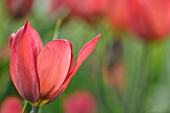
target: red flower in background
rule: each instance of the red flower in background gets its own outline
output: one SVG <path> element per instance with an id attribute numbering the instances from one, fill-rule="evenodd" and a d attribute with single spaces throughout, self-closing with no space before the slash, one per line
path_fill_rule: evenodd
<path id="1" fill-rule="evenodd" d="M 71 95 L 64 100 L 63 109 L 64 109 L 64 113 L 96 113 L 97 107 L 95 98 L 88 92 L 84 91 L 80 91 L 82 92 L 77 92 Z"/>
<path id="2" fill-rule="evenodd" d="M 110 0 L 63 0 L 63 4 L 67 6 L 71 11 L 71 12 L 73 15 L 81 17 L 87 20 L 93 20 L 97 18 L 97 17 L 101 17 L 102 14 L 103 16 L 104 11 L 108 4 L 108 1 Z"/>
<path id="3" fill-rule="evenodd" d="M 170 0 L 129 0 L 130 16 L 131 16 L 130 21 L 130 27 L 131 27 L 133 32 L 134 32 L 138 35 L 145 40 L 149 41 L 152 40 L 159 40 L 164 38 L 169 34 L 170 30 Z"/>
<path id="4" fill-rule="evenodd" d="M 126 30 L 128 27 L 129 21 L 129 17 L 128 4 L 126 4 L 130 1 L 126 0 L 110 0 L 109 5 L 106 9 L 105 14 L 112 26 L 119 30 Z"/>
<path id="5" fill-rule="evenodd" d="M 50 0 L 50 2 L 51 10 L 55 12 L 62 4 L 62 0 Z"/>
<path id="6" fill-rule="evenodd" d="M 99 35 L 95 38 L 84 45 L 84 46 L 80 51 L 77 58 L 76 62 L 73 64 L 73 60 L 74 60 L 73 56 L 72 45 L 69 41 L 62 39 L 53 40 L 43 47 L 41 40 L 37 32 L 29 25 L 28 21 L 27 19 L 25 26 L 19 29 L 19 30 L 16 34 L 12 34 L 10 40 L 10 71 L 12 79 L 13 82 L 15 86 L 22 98 L 30 102 L 32 105 L 37 106 L 41 106 L 48 102 L 52 101 L 64 91 L 73 75 L 75 74 L 79 67 L 92 51 L 96 45 L 99 39 L 100 35 Z"/>
<path id="7" fill-rule="evenodd" d="M 29 13 L 31 9 L 33 4 L 33 0 L 6 0 L 6 7 L 8 11 L 8 12 L 12 17 L 17 18 L 21 18 L 25 16 Z"/>
<path id="8" fill-rule="evenodd" d="M 8 99 L 7 97 L 1 106 L 0 111 L 0 113 L 21 113 L 22 111 L 22 107 L 20 102 L 18 98 L 14 97 L 8 97 Z"/>

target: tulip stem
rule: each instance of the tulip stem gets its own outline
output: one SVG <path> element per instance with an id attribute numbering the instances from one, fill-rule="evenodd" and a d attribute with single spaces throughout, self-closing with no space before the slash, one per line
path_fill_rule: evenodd
<path id="1" fill-rule="evenodd" d="M 62 19 L 59 19 L 56 23 L 55 29 L 53 37 L 53 40 L 58 38 L 59 36 L 62 24 Z"/>
<path id="2" fill-rule="evenodd" d="M 39 107 L 35 106 L 33 106 L 32 109 L 33 110 L 29 113 L 38 113 L 39 109 Z"/>
<path id="3" fill-rule="evenodd" d="M 22 110 L 22 113 L 24 113 L 25 110 L 27 106 L 28 102 L 25 101 L 24 104 L 24 106 Z"/>
<path id="4" fill-rule="evenodd" d="M 147 95 L 147 92 L 149 88 L 148 80 L 149 78 L 149 73 L 150 75 L 149 70 L 149 65 L 150 67 L 149 62 L 149 55 L 150 51 L 149 53 L 150 45 L 149 47 L 148 43 L 144 43 L 143 51 L 143 55 L 141 61 L 141 67 L 139 75 L 140 73 L 140 75 L 138 79 L 138 88 L 139 86 L 138 90 L 139 89 L 137 93 L 138 98 L 135 104 L 136 104 L 136 110 L 135 112 L 141 113 L 143 109 L 145 100 Z"/>

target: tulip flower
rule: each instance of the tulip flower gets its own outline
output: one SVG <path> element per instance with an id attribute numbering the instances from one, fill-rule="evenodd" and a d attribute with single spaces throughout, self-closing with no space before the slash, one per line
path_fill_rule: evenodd
<path id="1" fill-rule="evenodd" d="M 51 10 L 55 12 L 55 11 L 59 9 L 59 6 L 60 8 L 62 4 L 61 0 L 51 0 L 50 2 Z"/>
<path id="2" fill-rule="evenodd" d="M 12 17 L 17 18 L 21 18 L 25 16 L 29 13 L 31 9 L 33 4 L 33 0 L 6 0 L 6 7 L 8 12 Z"/>
<path id="3" fill-rule="evenodd" d="M 22 111 L 22 107 L 20 102 L 18 98 L 14 97 L 7 97 L 3 103 L 0 109 L 0 113 L 21 113 Z"/>
<path id="4" fill-rule="evenodd" d="M 110 4 L 106 9 L 105 13 L 106 15 L 106 16 L 113 27 L 119 30 L 126 30 L 128 28 L 129 20 L 128 22 L 129 18 L 128 6 L 127 2 L 128 4 L 128 0 L 110 0 L 109 4 Z"/>
<path id="5" fill-rule="evenodd" d="M 129 0 L 130 16 L 131 14 L 130 22 L 130 26 L 133 32 L 139 36 L 146 41 L 156 40 L 160 40 L 165 38 L 170 32 L 170 0 Z"/>
<path id="6" fill-rule="evenodd" d="M 27 20 L 24 26 L 25 27 L 20 28 L 16 34 L 12 34 L 10 38 L 10 71 L 12 80 L 21 97 L 29 102 L 34 106 L 41 106 L 48 102 L 52 101 L 53 100 L 57 97 L 64 91 L 73 75 L 74 75 L 80 66 L 83 62 L 90 54 L 96 45 L 99 39 L 100 35 L 97 36 L 83 46 L 78 55 L 77 59 L 74 64 L 73 62 L 74 60 L 73 56 L 72 45 L 68 40 L 60 39 L 53 40 L 50 42 L 45 46 L 44 47 L 39 36 L 37 32 L 32 28 Z"/>
<path id="7" fill-rule="evenodd" d="M 80 17 L 88 21 L 92 21 L 97 19 L 97 18 L 102 16 L 106 7 L 109 5 L 108 2 L 109 1 L 111 0 L 63 0 L 63 4 L 68 7 L 71 11 L 71 13 L 75 16 Z"/>
<path id="8" fill-rule="evenodd" d="M 69 96 L 64 100 L 63 107 L 64 113 L 96 113 L 97 107 L 95 98 L 88 92 L 86 91 L 78 91 L 80 92 L 76 92 Z"/>

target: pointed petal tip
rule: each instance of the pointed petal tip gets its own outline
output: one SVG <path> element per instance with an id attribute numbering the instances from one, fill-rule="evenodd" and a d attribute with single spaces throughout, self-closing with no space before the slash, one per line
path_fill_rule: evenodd
<path id="1" fill-rule="evenodd" d="M 30 26 L 28 18 L 26 18 L 26 21 L 23 27 L 23 29 L 22 34 L 23 34 L 32 26 Z"/>
<path id="2" fill-rule="evenodd" d="M 27 17 L 26 20 L 24 27 L 26 29 L 29 25 L 29 21 Z"/>
<path id="3" fill-rule="evenodd" d="M 96 45 L 101 36 L 101 33 L 99 34 L 94 38 L 84 45 L 88 44 L 86 45 L 93 43 L 95 45 Z"/>
<path id="4" fill-rule="evenodd" d="M 100 38 L 102 34 L 100 32 L 96 37 Z"/>
<path id="5" fill-rule="evenodd" d="M 26 19 L 26 23 L 30 22 L 29 21 L 28 16 Z"/>
<path id="6" fill-rule="evenodd" d="M 101 33 L 97 35 L 94 39 L 94 40 L 98 41 L 100 39 L 101 35 Z M 92 40 L 93 40 L 93 39 L 92 38 Z"/>
<path id="7" fill-rule="evenodd" d="M 101 33 L 99 34 L 95 37 L 95 39 L 99 40 L 101 36 Z"/>

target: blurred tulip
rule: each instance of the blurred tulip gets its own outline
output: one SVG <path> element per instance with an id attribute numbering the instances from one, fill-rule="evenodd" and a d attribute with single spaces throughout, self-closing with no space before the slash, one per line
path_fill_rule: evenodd
<path id="1" fill-rule="evenodd" d="M 33 4 L 33 0 L 6 0 L 6 7 L 8 11 L 8 12 L 12 17 L 17 18 L 21 18 L 25 16 L 29 13 L 31 9 Z"/>
<path id="2" fill-rule="evenodd" d="M 119 30 L 126 30 L 128 26 L 129 20 L 128 22 L 129 17 L 128 6 L 127 2 L 128 4 L 128 0 L 110 0 L 109 5 L 106 9 L 105 14 L 106 12 L 106 16 L 113 27 Z"/>
<path id="3" fill-rule="evenodd" d="M 132 31 L 138 35 L 146 41 L 159 40 L 164 39 L 169 34 L 170 30 L 170 0 L 129 0 L 130 16 L 131 14 L 130 22 L 130 26 L 132 29 Z"/>
<path id="4" fill-rule="evenodd" d="M 51 10 L 55 12 L 62 4 L 62 0 L 50 0 L 51 8 Z"/>
<path id="5" fill-rule="evenodd" d="M 108 4 L 108 1 L 110 0 L 63 0 L 63 4 L 64 4 L 70 9 L 72 14 L 83 18 L 89 21 L 97 20 L 95 19 L 99 17 L 100 19 L 102 14 L 103 16 L 103 13 Z"/>
<path id="6" fill-rule="evenodd" d="M 123 54 L 123 50 L 122 43 L 120 39 L 115 39 L 113 43 L 109 44 L 106 49 L 106 57 L 102 68 L 103 76 L 105 84 L 109 85 L 114 86 L 117 90 L 122 91 L 124 87 L 124 74 L 125 76 L 124 69 L 124 65 L 122 60 Z"/>
<path id="7" fill-rule="evenodd" d="M 64 100 L 63 109 L 64 109 L 64 113 L 96 113 L 97 109 L 96 109 L 97 107 L 95 98 L 88 92 L 86 91 L 80 91 L 82 92 L 77 92 L 71 95 Z"/>
<path id="8" fill-rule="evenodd" d="M 21 113 L 22 111 L 22 107 L 20 102 L 18 98 L 14 97 L 10 97 L 6 98 L 6 99 L 3 103 L 0 110 L 0 113 Z"/>
<path id="9" fill-rule="evenodd" d="M 28 20 L 27 20 L 24 26 L 25 27 L 20 28 L 16 34 L 12 34 L 10 40 L 10 71 L 13 83 L 21 96 L 21 97 L 29 102 L 34 106 L 41 106 L 48 102 L 49 102 L 53 100 L 57 97 L 64 91 L 73 75 L 75 74 L 79 67 L 83 62 L 90 54 L 96 45 L 100 37 L 100 35 L 97 36 L 83 46 L 78 55 L 76 62 L 73 65 L 73 60 L 74 60 L 73 56 L 72 45 L 69 41 L 62 39 L 53 40 L 46 45 L 47 46 L 43 47 L 41 40 L 37 32 L 29 25 Z"/>
<path id="10" fill-rule="evenodd" d="M 49 1 L 45 1 L 48 2 L 49 6 L 49 8 L 47 9 L 49 9 L 47 13 L 48 13 L 52 20 L 53 18 L 55 21 L 59 19 L 62 20 L 60 19 L 64 20 L 68 18 L 69 18 L 69 10 L 64 6 L 62 1 L 64 0 L 47 0 Z"/>

